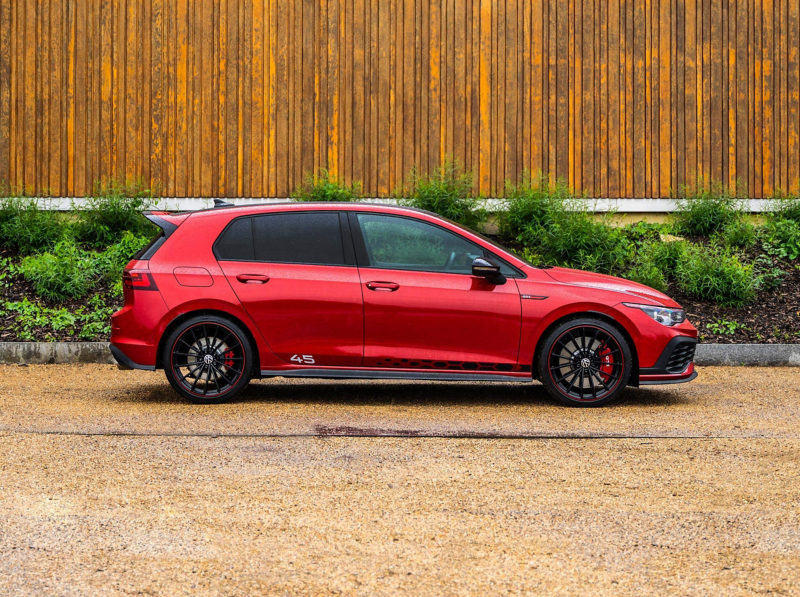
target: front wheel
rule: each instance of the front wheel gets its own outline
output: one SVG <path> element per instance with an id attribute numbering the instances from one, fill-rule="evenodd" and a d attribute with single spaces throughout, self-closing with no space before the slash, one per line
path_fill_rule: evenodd
<path id="1" fill-rule="evenodd" d="M 253 366 L 253 350 L 247 337 L 241 327 L 224 318 L 209 315 L 193 317 L 182 324 L 171 333 L 164 345 L 163 364 L 168 381 L 177 392 L 195 403 L 212 404 L 228 401 L 241 392 L 249 384 Z"/>
<path id="2" fill-rule="evenodd" d="M 563 403 L 572 406 L 599 406 L 610 402 L 622 392 L 630 379 L 633 361 L 630 346 L 623 336 L 614 326 L 595 318 L 582 318 L 563 323 L 548 334 L 538 359 L 539 379 L 543 382 L 549 393 Z"/>

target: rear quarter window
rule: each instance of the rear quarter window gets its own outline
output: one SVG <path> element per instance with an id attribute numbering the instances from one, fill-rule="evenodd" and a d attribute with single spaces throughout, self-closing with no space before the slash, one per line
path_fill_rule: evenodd
<path id="1" fill-rule="evenodd" d="M 227 226 L 216 242 L 214 248 L 216 256 L 219 260 L 230 261 L 254 261 L 253 225 L 251 216 L 237 219 Z"/>

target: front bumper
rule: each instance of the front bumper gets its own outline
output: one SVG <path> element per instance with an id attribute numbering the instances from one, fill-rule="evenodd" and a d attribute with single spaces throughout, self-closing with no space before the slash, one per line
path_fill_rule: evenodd
<path id="1" fill-rule="evenodd" d="M 697 377 L 697 373 L 694 369 L 694 356 L 697 343 L 696 339 L 685 336 L 676 336 L 670 340 L 655 363 L 653 367 L 640 368 L 639 375 L 639 385 L 648 385 L 682 383 L 691 381 Z"/>

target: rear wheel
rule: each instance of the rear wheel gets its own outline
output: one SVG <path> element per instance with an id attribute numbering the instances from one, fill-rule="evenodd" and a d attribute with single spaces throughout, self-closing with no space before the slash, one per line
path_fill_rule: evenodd
<path id="1" fill-rule="evenodd" d="M 600 406 L 616 398 L 625 388 L 630 378 L 633 358 L 629 344 L 615 327 L 603 321 L 592 318 L 584 318 L 566 322 L 553 330 L 546 338 L 538 361 L 539 379 L 543 382 L 549 393 L 563 403 L 572 406 Z"/>
<path id="2" fill-rule="evenodd" d="M 164 345 L 163 363 L 167 378 L 174 389 L 183 396 L 196 403 L 211 404 L 228 401 L 241 392 L 249 384 L 253 365 L 253 350 L 245 333 L 237 324 L 217 316 L 196 316 L 185 322 L 172 332 Z"/>

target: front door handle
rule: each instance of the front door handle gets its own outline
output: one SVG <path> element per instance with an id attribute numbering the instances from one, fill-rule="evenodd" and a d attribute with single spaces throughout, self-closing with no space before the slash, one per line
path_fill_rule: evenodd
<path id="1" fill-rule="evenodd" d="M 246 274 L 240 274 L 235 277 L 240 283 L 251 284 L 264 284 L 268 282 L 270 278 L 266 275 Z"/>
<path id="2" fill-rule="evenodd" d="M 374 281 L 372 282 L 367 282 L 366 285 L 368 289 L 375 291 L 384 291 L 393 292 L 399 288 L 399 284 L 391 282 L 386 282 Z"/>

